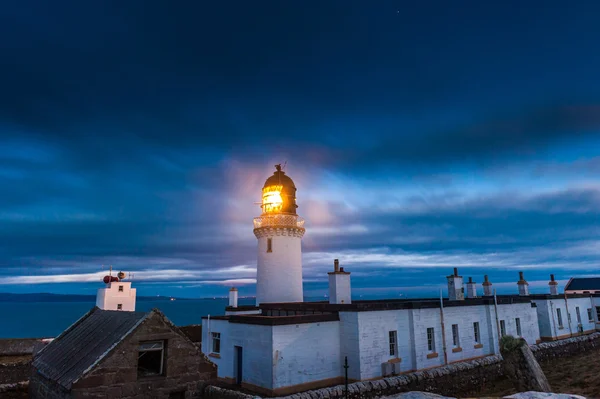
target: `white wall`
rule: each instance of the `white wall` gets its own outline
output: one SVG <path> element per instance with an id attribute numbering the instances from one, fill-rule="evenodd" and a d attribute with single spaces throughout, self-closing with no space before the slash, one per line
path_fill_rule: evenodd
<path id="1" fill-rule="evenodd" d="M 505 320 L 506 332 L 507 335 L 517 336 L 516 318 L 520 318 L 521 330 L 521 337 L 525 339 L 529 345 L 536 344 L 540 337 L 537 312 L 536 308 L 533 308 L 530 303 L 517 303 L 513 304 L 498 304 L 498 320 Z"/>
<path id="2" fill-rule="evenodd" d="M 413 338 L 414 352 L 414 356 L 413 369 L 418 369 L 439 366 L 444 364 L 443 347 L 440 312 L 440 308 L 431 308 L 427 309 L 413 309 L 412 312 L 414 334 Z M 428 349 L 427 330 L 430 326 L 434 328 L 435 342 L 435 353 L 439 355 L 434 358 L 427 358 L 427 355 L 431 353 Z"/>
<path id="3" fill-rule="evenodd" d="M 350 273 L 328 273 L 329 281 L 329 299 L 330 303 L 337 304 L 351 304 L 351 290 Z"/>
<path id="4" fill-rule="evenodd" d="M 360 378 L 360 357 L 359 334 L 359 329 L 358 318 L 359 312 L 339 312 L 340 324 L 340 362 L 343 364 L 345 358 L 347 355 L 349 368 L 348 369 L 348 379 L 359 380 Z"/>
<path id="5" fill-rule="evenodd" d="M 235 379 L 235 346 L 241 346 L 243 355 L 242 380 L 243 382 L 270 389 L 273 389 L 273 346 L 271 326 L 230 323 L 226 320 L 217 320 L 211 319 L 209 328 L 207 319 L 202 319 L 202 329 L 203 339 L 202 350 L 218 367 L 218 377 Z M 219 357 L 211 356 L 212 349 L 211 332 L 221 332 L 221 348 Z"/>
<path id="6" fill-rule="evenodd" d="M 541 338 L 555 337 L 556 335 L 554 331 L 555 330 L 554 323 L 550 309 L 550 300 L 539 300 L 535 299 L 534 302 L 537 306 L 536 310 L 538 319 L 538 324 Z"/>
<path id="7" fill-rule="evenodd" d="M 382 376 L 382 363 L 395 359 L 397 356 L 391 356 L 389 350 L 389 331 L 397 331 L 398 357 L 402 359 L 400 363 L 401 371 L 407 371 L 413 368 L 412 338 L 410 330 L 410 325 L 409 316 L 410 310 L 383 310 L 385 311 L 358 312 L 358 329 L 360 360 L 360 379 L 370 379 Z"/>
<path id="8" fill-rule="evenodd" d="M 492 338 L 494 331 L 489 327 L 495 327 L 488 322 L 488 318 L 489 306 L 485 305 L 474 306 L 446 307 L 444 309 L 445 333 L 447 345 L 448 362 L 453 362 L 493 354 L 495 349 Z M 458 325 L 460 352 L 454 352 L 452 329 L 453 323 Z M 480 342 L 482 348 L 476 348 L 475 336 L 473 322 L 479 322 Z M 493 306 L 491 310 L 493 313 Z"/>
<path id="9" fill-rule="evenodd" d="M 598 317 L 598 315 L 596 309 L 598 307 L 600 307 L 600 297 L 592 297 L 593 309 L 593 314 L 596 324 L 596 329 L 599 329 L 600 331 L 600 320 Z"/>
<path id="10" fill-rule="evenodd" d="M 338 321 L 273 326 L 273 388 L 292 386 L 311 382 L 340 377 L 342 373 L 340 347 L 340 326 Z"/>
<path id="11" fill-rule="evenodd" d="M 577 307 L 579 307 L 581 319 L 581 325 L 584 332 L 590 331 L 595 329 L 595 322 L 589 320 L 587 310 L 592 308 L 592 315 L 596 317 L 595 306 L 592 299 L 587 298 L 567 298 L 566 302 L 564 298 L 538 299 L 534 300 L 538 307 L 538 314 L 541 336 L 549 338 L 564 337 L 565 335 L 578 334 Z M 558 324 L 557 309 L 560 309 L 562 317 L 562 329 Z"/>
<path id="12" fill-rule="evenodd" d="M 295 228 L 262 228 L 255 231 L 258 240 L 256 301 L 257 305 L 261 303 L 294 302 L 303 302 L 301 236 L 303 235 Z M 272 241 L 272 252 L 267 252 L 267 241 L 270 237 Z"/>
<path id="13" fill-rule="evenodd" d="M 136 289 L 131 287 L 131 282 L 125 282 L 121 281 L 119 282 L 113 282 L 106 284 L 106 288 L 101 288 L 97 290 L 96 306 L 101 309 L 106 310 L 118 310 L 118 305 L 121 304 L 123 311 L 135 311 L 136 303 Z M 119 286 L 123 287 L 123 292 L 119 291 Z"/>

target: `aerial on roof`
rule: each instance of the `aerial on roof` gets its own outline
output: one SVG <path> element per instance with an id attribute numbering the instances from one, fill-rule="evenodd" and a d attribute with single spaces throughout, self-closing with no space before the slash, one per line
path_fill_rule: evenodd
<path id="1" fill-rule="evenodd" d="M 600 290 L 600 277 L 595 277 L 593 278 L 573 278 L 569 281 L 565 287 L 565 291 L 579 291 L 583 290 L 590 291 Z"/>
<path id="2" fill-rule="evenodd" d="M 104 357 L 120 342 L 127 336 L 152 313 L 99 310 L 96 306 L 38 353 L 33 362 L 33 366 L 45 377 L 56 382 L 67 389 Z"/>

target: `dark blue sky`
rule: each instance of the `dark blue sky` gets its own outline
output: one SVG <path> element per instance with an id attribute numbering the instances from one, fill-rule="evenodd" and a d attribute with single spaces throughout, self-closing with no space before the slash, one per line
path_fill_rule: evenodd
<path id="1" fill-rule="evenodd" d="M 599 274 L 600 136 L 600 23 L 600 5 L 593 2 L 453 2 L 345 1 L 195 1 L 11 2 L 0 13 L 0 278 L 0 291 L 94 293 L 106 264 L 134 273 L 140 295 L 223 296 L 232 283 L 240 287 L 241 295 L 253 294 L 256 254 L 251 218 L 259 214 L 260 189 L 276 163 L 287 161 L 287 171 L 298 187 L 299 213 L 307 219 L 304 253 L 305 292 L 309 295 L 324 295 L 327 272 L 336 257 L 352 273 L 355 294 L 393 296 L 435 292 L 455 265 L 479 282 L 486 273 L 502 292 L 516 292 L 517 271 L 524 269 L 533 291 L 545 292 L 551 271 L 563 282 L 571 276 Z"/>

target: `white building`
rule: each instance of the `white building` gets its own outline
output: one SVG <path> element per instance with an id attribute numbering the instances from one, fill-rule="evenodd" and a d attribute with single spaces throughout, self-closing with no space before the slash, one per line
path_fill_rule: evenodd
<path id="1" fill-rule="evenodd" d="M 595 327 L 588 315 L 593 300 L 588 296 L 529 295 L 527 283 L 521 273 L 519 280 L 519 295 L 493 296 L 487 275 L 483 283 L 483 297 L 477 297 L 476 287 L 469 285 L 465 299 L 463 281 L 456 268 L 448 278 L 449 298 L 354 301 L 351 297 L 350 275 L 335 259 L 333 271 L 329 273 L 329 302 L 303 302 L 302 289 L 301 239 L 304 233 L 303 222 L 296 214 L 296 187 L 278 166 L 275 174 L 267 180 L 263 189 L 262 215 L 255 219 L 255 234 L 258 240 L 257 285 L 257 306 L 237 306 L 237 291 L 230 291 L 230 303 L 224 316 L 202 318 L 202 349 L 218 367 L 218 377 L 226 381 L 266 395 L 283 395 L 341 383 L 344 379 L 344 361 L 348 362 L 348 375 L 351 381 L 368 380 L 499 353 L 498 343 L 502 334 L 521 337 L 531 344 L 592 331 Z M 562 306 L 564 314 L 563 329 L 555 328 L 551 318 Z"/>
<path id="2" fill-rule="evenodd" d="M 116 277 L 110 275 L 104 277 L 105 288 L 99 288 L 97 292 L 96 305 L 99 308 L 103 310 L 112 310 L 135 311 L 136 303 L 136 289 L 131 287 L 131 282 L 122 281 L 126 275 L 120 271 Z"/>

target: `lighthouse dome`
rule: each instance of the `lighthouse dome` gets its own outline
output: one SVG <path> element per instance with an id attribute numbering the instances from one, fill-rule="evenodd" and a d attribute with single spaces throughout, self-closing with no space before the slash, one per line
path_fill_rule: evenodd
<path id="1" fill-rule="evenodd" d="M 263 214 L 276 214 L 280 213 L 293 214 L 295 215 L 297 206 L 296 201 L 296 187 L 292 179 L 281 170 L 281 165 L 276 165 L 276 172 L 266 180 L 262 190 L 263 192 L 263 199 L 262 204 Z"/>

